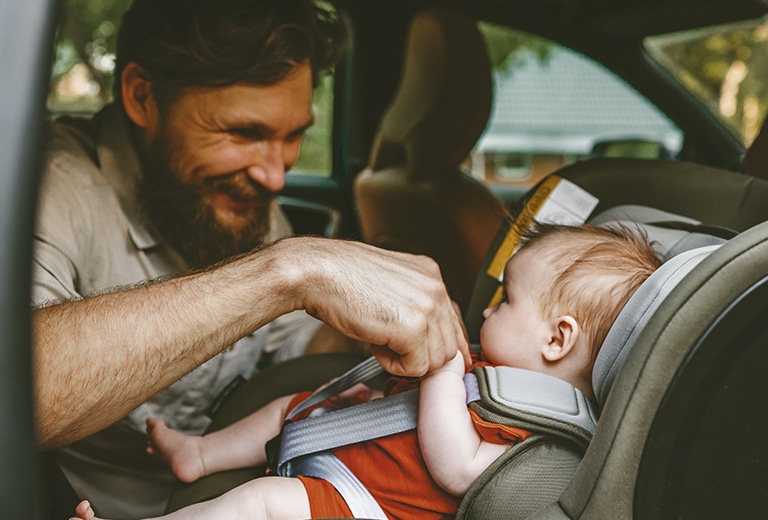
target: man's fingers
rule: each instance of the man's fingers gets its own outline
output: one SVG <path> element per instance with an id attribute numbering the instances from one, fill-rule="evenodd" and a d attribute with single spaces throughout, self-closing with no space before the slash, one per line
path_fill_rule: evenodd
<path id="1" fill-rule="evenodd" d="M 437 369 L 455 356 L 457 350 L 468 356 L 468 348 L 460 318 L 447 292 L 437 263 L 428 257 L 379 249 L 365 244 L 341 241 L 313 241 L 315 259 L 313 281 L 304 294 L 301 306 L 346 336 L 375 345 L 387 345 L 372 348 L 373 353 L 388 372 L 400 375 L 421 376 L 431 369 Z"/>

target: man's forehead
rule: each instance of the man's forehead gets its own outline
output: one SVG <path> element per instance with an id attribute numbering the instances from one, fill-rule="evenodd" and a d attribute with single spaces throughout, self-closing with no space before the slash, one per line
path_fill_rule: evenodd
<path id="1" fill-rule="evenodd" d="M 223 129 L 229 127 L 283 127 L 299 128 L 311 125 L 313 118 L 311 107 L 311 80 L 308 76 L 306 84 L 302 84 L 302 78 L 295 78 L 289 83 L 282 82 L 272 85 L 259 85 L 243 83 L 219 87 L 188 87 L 182 90 L 174 103 L 179 110 L 194 110 L 211 124 Z"/>

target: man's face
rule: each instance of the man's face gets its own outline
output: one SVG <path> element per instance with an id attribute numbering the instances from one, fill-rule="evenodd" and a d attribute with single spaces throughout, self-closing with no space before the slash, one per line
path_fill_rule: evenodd
<path id="1" fill-rule="evenodd" d="M 146 153 L 147 172 L 140 188 L 140 196 L 153 222 L 165 237 L 193 267 L 203 267 L 239 253 L 246 252 L 261 244 L 269 233 L 271 208 L 277 193 L 284 187 L 285 173 L 296 161 L 303 135 L 312 122 L 311 104 L 312 86 L 311 71 L 309 65 L 300 65 L 285 79 L 273 85 L 240 84 L 216 88 L 193 87 L 183 89 L 169 105 L 160 109 L 158 123 L 147 130 Z"/>

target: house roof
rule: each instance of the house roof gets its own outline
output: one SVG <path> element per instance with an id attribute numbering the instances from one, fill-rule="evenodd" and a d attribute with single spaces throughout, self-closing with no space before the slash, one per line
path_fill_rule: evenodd
<path id="1" fill-rule="evenodd" d="M 670 151 L 679 151 L 682 141 L 682 132 L 652 104 L 629 85 L 601 65 L 567 48 L 555 47 L 546 59 L 539 59 L 534 53 L 526 51 L 518 57 L 505 69 L 494 73 L 494 102 L 490 122 L 478 144 L 478 149 L 485 151 L 519 151 L 588 154 L 596 141 L 626 138 L 645 138 L 663 142 Z"/>

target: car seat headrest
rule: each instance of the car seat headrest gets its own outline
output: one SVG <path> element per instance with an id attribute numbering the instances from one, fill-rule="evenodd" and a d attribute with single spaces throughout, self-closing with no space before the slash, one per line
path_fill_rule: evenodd
<path id="1" fill-rule="evenodd" d="M 610 329 L 598 354 L 593 371 L 593 390 L 599 406 L 603 406 L 621 365 L 647 322 L 666 297 L 682 279 L 689 272 L 712 251 L 736 234 L 731 230 L 704 225 L 699 221 L 688 217 L 641 205 L 618 205 L 590 218 L 589 223 L 600 226 L 609 226 L 619 224 L 644 235 L 651 243 L 655 251 L 664 262 L 640 287 L 627 303 Z"/>
<path id="2" fill-rule="evenodd" d="M 492 93 L 491 68 L 484 41 L 474 20 L 460 12 L 442 9 L 428 9 L 414 16 L 409 32 L 403 70 L 398 89 L 380 124 L 369 161 L 369 167 L 376 171 L 396 165 L 406 164 L 409 174 L 423 178 L 450 172 L 458 174 L 458 167 L 468 155 L 485 127 L 490 113 Z"/>
<path id="3" fill-rule="evenodd" d="M 666 297 L 688 273 L 720 245 L 710 245 L 686 251 L 675 256 L 661 265 L 638 289 L 629 300 L 618 316 L 608 333 L 598 354 L 593 370 L 593 388 L 599 407 L 603 407 L 621 366 L 637 338 Z"/>
<path id="4" fill-rule="evenodd" d="M 721 244 L 736 235 L 735 231 L 729 229 L 703 224 L 698 220 L 646 206 L 636 205 L 620 205 L 605 211 L 590 219 L 590 223 L 598 226 L 609 225 L 613 222 L 624 223 L 631 229 L 638 228 L 650 239 L 656 253 L 665 261 L 684 251 L 704 246 Z"/>

